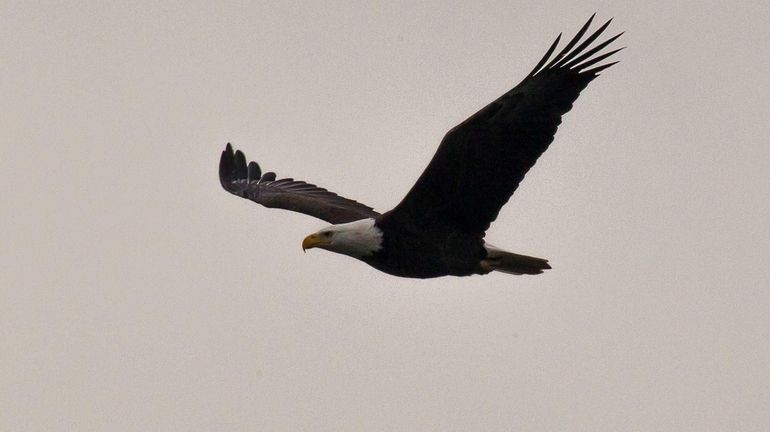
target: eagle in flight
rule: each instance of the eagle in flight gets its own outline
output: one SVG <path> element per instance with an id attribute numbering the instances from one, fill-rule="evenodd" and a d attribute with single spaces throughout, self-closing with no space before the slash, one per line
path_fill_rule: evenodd
<path id="1" fill-rule="evenodd" d="M 263 173 L 256 162 L 247 162 L 243 152 L 235 151 L 229 143 L 221 154 L 219 173 L 221 184 L 228 192 L 270 208 L 280 208 L 310 215 L 333 224 L 304 238 L 302 249 L 319 248 L 351 256 L 391 275 L 416 278 L 430 278 L 449 275 L 464 276 L 497 271 L 512 274 L 539 274 L 550 267 L 547 260 L 500 250 L 485 242 L 485 232 L 516 189 L 528 171 L 553 140 L 562 115 L 569 111 L 581 91 L 604 70 L 618 62 L 596 65 L 624 48 L 601 52 L 623 33 L 588 48 L 610 25 L 611 19 L 582 41 L 594 17 L 593 15 L 570 41 L 551 59 L 562 35 L 557 37 L 543 57 L 522 82 L 446 133 L 429 165 L 396 208 L 381 214 L 368 206 L 309 183 L 289 178 L 277 179 L 274 172 Z"/>

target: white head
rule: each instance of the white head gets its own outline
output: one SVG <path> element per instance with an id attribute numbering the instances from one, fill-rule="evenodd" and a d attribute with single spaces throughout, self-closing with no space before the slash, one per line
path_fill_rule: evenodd
<path id="1" fill-rule="evenodd" d="M 302 244 L 303 250 L 314 248 L 316 247 L 358 258 L 369 256 L 382 248 L 382 232 L 375 224 L 374 219 L 369 218 L 343 224 L 332 225 L 310 235 L 304 239 Z"/>

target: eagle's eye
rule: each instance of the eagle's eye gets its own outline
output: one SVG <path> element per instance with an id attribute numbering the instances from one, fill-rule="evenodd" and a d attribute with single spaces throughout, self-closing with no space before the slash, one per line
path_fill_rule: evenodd
<path id="1" fill-rule="evenodd" d="M 327 232 L 323 232 L 322 235 L 325 238 L 330 238 L 332 236 L 332 232 L 330 231 L 325 231 Z"/>

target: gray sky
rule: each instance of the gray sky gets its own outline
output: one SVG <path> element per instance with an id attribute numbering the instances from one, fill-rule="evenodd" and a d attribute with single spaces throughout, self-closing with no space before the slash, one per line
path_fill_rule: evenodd
<path id="1" fill-rule="evenodd" d="M 268 431 L 516 430 L 763 431 L 770 430 L 770 174 L 768 10 L 765 2 L 490 2 L 412 2 L 223 5 L 215 2 L 144 2 L 0 2 L 0 182 L 0 346 L 0 430 L 155 431 L 263 430 Z M 222 191 L 216 176 L 219 153 L 229 140 L 268 170 L 310 181 L 385 211 L 397 203 L 424 168 L 445 132 L 522 79 L 560 31 L 571 36 L 595 10 L 599 21 L 615 16 L 611 31 L 623 31 L 621 62 L 591 84 L 565 118 L 554 142 L 501 213 L 486 238 L 503 248 L 549 258 L 555 269 L 537 277 L 490 276 L 420 281 L 390 277 L 347 257 L 315 250 L 303 255 L 299 242 L 325 223 L 302 215 L 265 209 Z"/>

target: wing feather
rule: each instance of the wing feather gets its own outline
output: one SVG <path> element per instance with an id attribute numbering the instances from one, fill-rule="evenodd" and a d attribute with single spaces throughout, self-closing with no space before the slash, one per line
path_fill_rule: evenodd
<path id="1" fill-rule="evenodd" d="M 548 62 L 559 41 L 559 36 L 530 74 L 518 85 L 449 131 L 442 141 L 435 155 L 413 187 L 398 206 L 386 215 L 390 219 L 419 226 L 441 226 L 479 235 L 483 234 L 516 189 L 528 171 L 553 140 L 562 116 L 569 111 L 582 90 L 602 71 L 617 62 L 598 66 L 588 70 L 586 68 L 608 58 L 619 50 L 598 54 L 621 35 L 616 35 L 590 49 L 585 51 L 607 28 L 612 20 L 608 21 L 581 42 L 595 16 L 588 21 L 557 55 Z"/>
<path id="2" fill-rule="evenodd" d="M 559 53 L 553 59 L 546 67 L 546 69 L 553 68 L 564 56 L 568 54 L 571 49 L 576 45 L 588 29 L 592 22 L 595 17 L 595 12 L 575 35 Z"/>
<path id="3" fill-rule="evenodd" d="M 233 152 L 232 146 L 228 143 L 221 156 L 219 170 L 220 181 L 224 189 L 233 194 L 270 208 L 278 208 L 303 213 L 326 221 L 333 224 L 339 224 L 367 218 L 373 218 L 380 215 L 371 208 L 358 202 L 345 198 L 318 186 L 290 178 L 276 179 L 276 174 L 272 172 L 262 174 L 259 165 L 253 161 L 247 164 L 245 156 L 240 150 Z"/>

